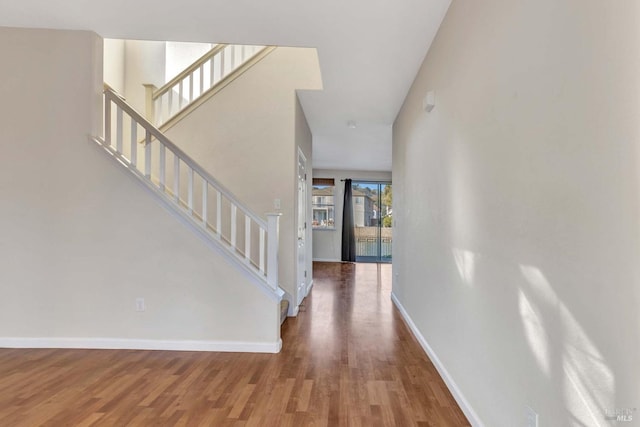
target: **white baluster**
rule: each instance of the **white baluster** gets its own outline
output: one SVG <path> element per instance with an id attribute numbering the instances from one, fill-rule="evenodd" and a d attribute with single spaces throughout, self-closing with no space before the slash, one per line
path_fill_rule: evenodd
<path id="1" fill-rule="evenodd" d="M 130 145 L 130 162 L 133 167 L 135 167 L 137 162 L 137 122 L 131 117 L 131 122 Z"/>
<path id="2" fill-rule="evenodd" d="M 116 112 L 117 111 L 116 137 L 116 150 L 118 153 L 122 153 L 123 145 L 123 111 L 118 105 Z"/>
<path id="3" fill-rule="evenodd" d="M 149 179 L 151 178 L 151 134 L 149 130 L 146 130 L 145 139 L 145 177 Z"/>
<path id="4" fill-rule="evenodd" d="M 193 101 L 194 97 L 194 82 L 195 72 L 192 72 L 189 76 L 189 96 L 187 105 L 188 104 L 189 104 Z"/>
<path id="5" fill-rule="evenodd" d="M 171 117 L 173 113 L 173 88 L 170 88 L 167 94 L 168 96 L 168 105 L 167 109 L 168 109 L 167 117 Z"/>
<path id="6" fill-rule="evenodd" d="M 182 109 L 183 101 L 183 81 L 185 80 L 181 80 L 179 83 L 179 89 L 178 94 L 179 98 L 178 103 L 178 110 L 180 110 Z"/>
<path id="7" fill-rule="evenodd" d="M 180 159 L 178 156 L 174 154 L 174 181 L 173 185 L 174 199 L 175 203 L 179 203 L 179 195 L 180 189 L 179 185 L 180 175 Z"/>
<path id="8" fill-rule="evenodd" d="M 246 47 L 245 45 L 241 45 L 241 58 L 240 63 L 243 63 L 246 59 Z"/>
<path id="9" fill-rule="evenodd" d="M 221 222 L 222 212 L 222 196 L 220 192 L 217 192 L 217 199 L 216 220 L 216 232 L 219 238 L 221 237 L 221 232 L 222 224 L 221 226 L 222 220 Z"/>
<path id="10" fill-rule="evenodd" d="M 157 125 L 161 124 L 166 116 L 165 112 L 163 108 L 163 101 L 164 97 L 163 96 L 156 98 L 153 102 L 154 107 L 153 112 L 153 123 Z"/>
<path id="11" fill-rule="evenodd" d="M 216 61 L 215 60 L 216 56 L 214 56 L 209 60 L 210 68 L 210 77 L 209 88 L 213 86 L 214 85 L 215 73 L 215 65 Z"/>
<path id="12" fill-rule="evenodd" d="M 191 215 L 193 212 L 193 198 L 194 176 L 194 171 L 191 167 L 188 170 L 188 210 Z"/>
<path id="13" fill-rule="evenodd" d="M 220 72 L 219 79 L 223 79 L 225 75 L 225 53 L 227 49 L 226 46 L 220 53 Z"/>
<path id="14" fill-rule="evenodd" d="M 267 234 L 268 232 L 267 267 L 267 283 L 274 289 L 276 289 L 278 285 L 278 261 L 279 239 L 279 221 L 281 214 L 279 213 L 272 213 L 267 214 L 268 224 Z"/>
<path id="15" fill-rule="evenodd" d="M 245 215 L 245 259 L 248 263 L 249 262 L 251 254 L 251 220 L 249 216 Z"/>
<path id="16" fill-rule="evenodd" d="M 207 182 L 204 178 L 203 180 L 202 191 L 202 217 L 203 225 L 206 230 L 207 227 L 207 223 L 208 195 L 208 180 Z"/>
<path id="17" fill-rule="evenodd" d="M 231 65 L 230 71 L 234 70 L 235 68 L 236 62 L 235 64 L 236 58 L 235 60 L 236 52 L 236 46 L 234 45 L 231 46 L 231 50 L 230 67 Z"/>
<path id="18" fill-rule="evenodd" d="M 165 175 L 166 163 L 165 159 L 166 153 L 166 147 L 159 141 L 158 141 L 160 145 L 159 150 L 159 185 L 160 189 L 164 191 L 165 187 Z"/>
<path id="19" fill-rule="evenodd" d="M 234 249 L 236 248 L 237 240 L 237 207 L 235 204 L 231 203 L 231 244 Z"/>
<path id="20" fill-rule="evenodd" d="M 155 114 L 153 123 L 155 126 L 159 126 L 166 121 L 167 115 L 166 107 L 164 109 L 164 103 L 166 99 L 165 93 L 163 95 L 157 98 L 157 105 L 155 109 Z"/>
<path id="21" fill-rule="evenodd" d="M 201 96 L 203 94 L 204 90 L 204 62 L 200 67 L 200 77 L 199 96 Z"/>
<path id="22" fill-rule="evenodd" d="M 261 227 L 260 226 L 259 248 L 259 268 L 262 274 L 264 275 L 265 271 L 265 229 Z"/>
<path id="23" fill-rule="evenodd" d="M 112 127 L 111 118 L 111 100 L 109 92 L 105 92 L 104 97 L 105 104 L 104 106 L 105 112 L 104 135 L 106 145 L 109 146 L 111 145 L 111 125 Z"/>

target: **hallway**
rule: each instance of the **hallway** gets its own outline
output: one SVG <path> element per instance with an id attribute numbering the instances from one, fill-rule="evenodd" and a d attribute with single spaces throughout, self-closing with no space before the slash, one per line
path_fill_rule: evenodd
<path id="1" fill-rule="evenodd" d="M 281 354 L 253 354 L 157 351 L 43 350 L 0 349 L 0 425 L 23 426 L 43 425 L 56 426 L 172 425 L 217 426 L 464 426 L 469 425 L 432 365 L 408 330 L 390 299 L 391 265 L 314 263 L 314 288 L 303 304 L 298 318 L 287 318 L 282 331 L 284 345 Z"/>
<path id="2" fill-rule="evenodd" d="M 315 262 L 314 267 L 314 287 L 301 308 L 302 313 L 296 318 L 288 318 L 283 331 L 284 353 L 293 359 L 297 371 L 296 378 L 302 377 L 307 381 L 315 380 L 306 420 L 318 420 L 314 425 L 387 426 L 469 426 L 468 422 L 447 389 L 436 370 L 408 329 L 390 298 L 392 274 L 392 264 L 348 264 Z M 287 344 L 295 343 L 295 349 L 288 348 Z"/>

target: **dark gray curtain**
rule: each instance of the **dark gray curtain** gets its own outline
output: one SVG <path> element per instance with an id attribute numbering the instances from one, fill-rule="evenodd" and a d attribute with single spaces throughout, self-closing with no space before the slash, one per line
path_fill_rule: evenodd
<path id="1" fill-rule="evenodd" d="M 356 250 L 354 228 L 354 223 L 352 195 L 352 179 L 345 179 L 343 212 L 342 233 L 342 261 L 355 262 L 356 258 Z"/>

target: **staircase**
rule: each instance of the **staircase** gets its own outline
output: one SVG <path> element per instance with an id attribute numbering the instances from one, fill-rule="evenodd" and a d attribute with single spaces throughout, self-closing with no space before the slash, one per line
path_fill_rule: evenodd
<path id="1" fill-rule="evenodd" d="M 162 132 L 128 104 L 125 99 L 105 84 L 104 91 L 104 138 L 92 137 L 94 141 L 137 178 L 187 225 L 246 273 L 261 290 L 278 302 L 282 300 L 284 292 L 278 285 L 279 214 L 267 214 L 265 219 L 256 215 L 210 174 L 165 136 Z M 191 77 L 191 88 L 194 81 Z"/>
<path id="2" fill-rule="evenodd" d="M 165 130 L 169 128 L 187 114 L 192 111 L 251 67 L 275 49 L 276 47 L 240 45 L 218 44 L 171 80 L 159 88 L 146 83 L 146 118 L 160 129 Z"/>

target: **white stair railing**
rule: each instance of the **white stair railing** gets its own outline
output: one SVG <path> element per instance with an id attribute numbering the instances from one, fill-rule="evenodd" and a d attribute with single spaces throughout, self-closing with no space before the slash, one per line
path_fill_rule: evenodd
<path id="1" fill-rule="evenodd" d="M 266 48 L 265 46 L 239 45 L 218 44 L 208 52 L 159 89 L 152 85 L 144 85 L 147 89 L 147 118 L 151 118 L 155 125 L 159 127 L 187 107 L 194 101 L 204 94 L 248 61 L 258 53 Z"/>
<path id="2" fill-rule="evenodd" d="M 233 257 L 274 291 L 278 289 L 279 214 L 267 214 L 266 221 L 253 213 L 235 197 L 210 174 L 167 138 L 164 134 L 130 106 L 119 94 L 105 84 L 104 97 L 104 107 L 105 117 L 104 138 L 93 138 L 123 165 L 163 198 L 204 235 L 218 243 Z"/>

